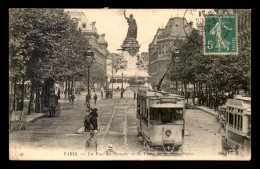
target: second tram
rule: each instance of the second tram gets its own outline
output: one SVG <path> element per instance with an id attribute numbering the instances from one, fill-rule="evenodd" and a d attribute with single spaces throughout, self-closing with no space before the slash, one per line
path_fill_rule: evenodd
<path id="1" fill-rule="evenodd" d="M 235 152 L 240 155 L 245 156 L 250 156 L 251 152 L 251 97 L 237 97 L 234 99 L 228 99 L 227 103 L 226 104 L 226 119 L 227 123 L 226 126 L 226 130 L 224 140 L 222 140 L 222 145 L 223 149 L 228 149 L 230 153 L 231 152 Z"/>

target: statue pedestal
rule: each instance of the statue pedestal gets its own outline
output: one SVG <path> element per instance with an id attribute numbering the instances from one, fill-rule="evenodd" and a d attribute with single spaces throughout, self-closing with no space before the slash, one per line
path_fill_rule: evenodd
<path id="1" fill-rule="evenodd" d="M 132 56 L 136 55 L 139 51 L 140 45 L 139 45 L 137 40 L 134 38 L 126 38 L 121 46 L 121 47 L 123 50 L 124 51 L 128 51 L 131 56 Z"/>

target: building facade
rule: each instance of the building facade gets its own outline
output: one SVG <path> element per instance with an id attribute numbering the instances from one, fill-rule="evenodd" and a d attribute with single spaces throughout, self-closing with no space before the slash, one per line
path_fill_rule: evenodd
<path id="1" fill-rule="evenodd" d="M 163 29 L 159 28 L 156 33 L 153 40 L 149 45 L 149 66 L 150 84 L 152 85 L 153 89 L 158 83 L 166 71 L 168 66 L 171 61 L 171 55 L 169 51 L 174 45 L 177 39 L 178 40 L 182 40 L 186 39 L 186 33 L 189 33 L 192 29 L 193 23 L 191 22 L 187 22 L 186 18 L 176 17 L 172 18 L 170 18 L 167 24 Z M 168 90 L 177 85 L 165 77 L 163 82 L 161 86 L 163 90 Z"/>
<path id="2" fill-rule="evenodd" d="M 105 74 L 107 74 L 106 69 L 106 60 L 109 54 L 109 52 L 107 48 L 108 46 L 108 44 L 105 39 L 105 34 L 99 34 L 95 26 L 96 22 L 90 22 L 86 17 L 83 12 L 81 12 L 69 11 L 70 18 L 74 21 L 73 22 L 77 23 L 79 29 L 81 29 L 82 34 L 88 39 L 94 53 L 94 55 L 95 61 L 93 66 L 97 67 L 99 69 Z M 103 84 L 99 84 L 101 85 L 105 85 L 106 81 L 105 78 Z"/>

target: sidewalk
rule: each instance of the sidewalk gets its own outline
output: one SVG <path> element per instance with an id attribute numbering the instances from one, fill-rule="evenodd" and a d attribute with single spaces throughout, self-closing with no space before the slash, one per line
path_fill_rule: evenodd
<path id="1" fill-rule="evenodd" d="M 44 113 L 36 113 L 32 111 L 29 116 L 28 114 L 29 100 L 24 100 L 24 107 L 23 111 L 27 118 L 27 122 L 29 123 L 35 120 L 44 116 L 46 114 Z M 20 118 L 21 112 L 22 111 L 15 111 L 14 113 L 14 117 L 12 117 L 11 116 L 12 120 L 18 120 Z M 34 105 L 33 106 L 34 108 Z"/>
<path id="2" fill-rule="evenodd" d="M 215 112 L 214 109 L 211 109 L 205 106 L 194 106 L 192 100 L 193 99 L 189 99 L 188 104 L 185 99 L 185 103 L 195 107 L 203 111 L 215 116 L 218 115 L 218 112 Z"/>
<path id="3" fill-rule="evenodd" d="M 29 100 L 27 99 L 25 99 L 24 102 L 24 109 L 23 111 L 27 118 L 27 122 L 29 123 L 34 121 L 39 118 L 43 117 L 46 114 L 44 113 L 35 113 L 33 110 L 34 110 L 34 106 L 35 106 L 33 103 L 32 107 L 33 105 L 33 109 L 32 111 L 30 115 L 28 115 Z M 68 97 L 66 101 L 65 99 L 65 96 L 62 94 L 61 93 L 61 98 L 58 102 L 62 104 L 63 103 L 72 103 L 70 102 L 69 102 Z M 21 112 L 22 111 L 15 111 L 14 115 L 13 120 L 18 120 L 20 116 Z M 78 101 L 78 99 L 83 95 L 76 95 L 76 97 L 79 97 L 77 98 L 75 98 L 74 102 Z"/>
<path id="4" fill-rule="evenodd" d="M 218 114 L 218 113 L 213 110 L 215 109 L 211 109 L 205 106 L 196 106 L 197 108 L 206 112 L 215 116 L 219 115 Z"/>

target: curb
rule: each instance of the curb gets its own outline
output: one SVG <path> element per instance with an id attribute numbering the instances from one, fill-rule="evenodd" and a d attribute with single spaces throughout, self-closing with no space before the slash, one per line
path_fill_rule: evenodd
<path id="1" fill-rule="evenodd" d="M 29 123 L 33 122 L 38 119 L 44 116 L 46 114 L 42 113 L 43 114 L 29 121 L 26 122 Z"/>
<path id="2" fill-rule="evenodd" d="M 194 106 L 200 110 L 201 110 L 205 112 L 214 116 L 215 116 L 217 115 L 209 111 L 203 109 L 199 107 L 196 106 Z"/>

